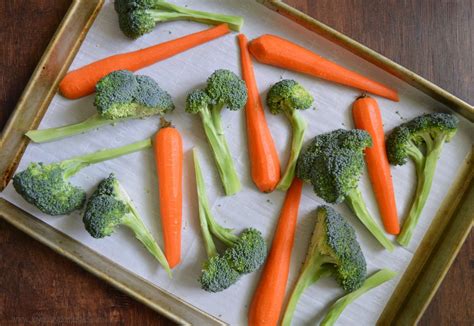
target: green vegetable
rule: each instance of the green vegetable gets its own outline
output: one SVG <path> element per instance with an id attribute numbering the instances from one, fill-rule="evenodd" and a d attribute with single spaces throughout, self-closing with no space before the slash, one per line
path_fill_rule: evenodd
<path id="1" fill-rule="evenodd" d="M 171 272 L 168 263 L 164 254 L 145 225 L 131 200 L 128 195 L 114 175 L 110 173 L 109 177 L 100 182 L 97 188 L 88 201 L 83 218 L 85 228 L 93 238 L 103 238 L 111 235 L 119 225 L 123 225 L 131 229 L 137 238 L 165 269 L 171 278 Z"/>
<path id="2" fill-rule="evenodd" d="M 330 307 L 328 312 L 319 326 L 329 326 L 334 325 L 337 320 L 345 308 L 359 297 L 366 293 L 372 289 L 392 279 L 397 273 L 387 269 L 382 269 L 366 279 L 362 286 L 358 289 L 340 298 Z"/>
<path id="3" fill-rule="evenodd" d="M 388 239 L 379 225 L 374 221 L 366 207 L 358 186 L 359 179 L 365 165 L 363 150 L 373 144 L 370 136 L 365 130 L 344 130 L 340 129 L 316 136 L 311 142 L 307 148 L 303 150 L 298 160 L 296 171 L 296 176 L 312 184 L 315 193 L 329 203 L 339 203 L 345 201 L 364 225 L 381 244 L 389 251 L 393 251 L 394 245 Z"/>
<path id="4" fill-rule="evenodd" d="M 318 281 L 322 277 L 333 276 L 345 292 L 351 292 L 361 287 L 366 277 L 366 262 L 353 229 L 345 220 L 342 216 L 329 206 L 324 205 L 318 207 L 316 214 L 316 223 L 306 257 L 305 261 L 300 271 L 300 275 L 292 292 L 283 317 L 282 324 L 284 326 L 290 325 L 297 303 L 304 290 L 312 284 Z"/>
<path id="5" fill-rule="evenodd" d="M 251 228 L 247 228 L 238 236 L 233 233 L 231 229 L 224 228 L 216 222 L 211 212 L 206 194 L 205 184 L 197 155 L 197 149 L 193 150 L 199 208 L 199 218 L 207 254 L 209 259 L 203 264 L 202 274 L 199 279 L 202 289 L 209 292 L 219 292 L 229 287 L 236 282 L 237 282 L 241 275 L 255 271 L 262 265 L 266 257 L 267 251 L 266 243 L 261 234 L 258 230 Z M 227 247 L 223 253 L 219 254 L 215 246 L 213 239 L 213 235 L 217 238 Z"/>
<path id="6" fill-rule="evenodd" d="M 293 132 L 290 156 L 284 173 L 277 187 L 280 190 L 285 191 L 289 188 L 294 177 L 297 160 L 303 144 L 305 130 L 307 125 L 305 121 L 300 115 L 298 110 L 305 110 L 311 107 L 313 102 L 313 98 L 306 89 L 294 80 L 282 80 L 272 86 L 267 96 L 266 101 L 271 113 L 274 115 L 284 113 L 290 122 L 292 127 Z"/>
<path id="7" fill-rule="evenodd" d="M 212 150 L 220 177 L 225 191 L 226 195 L 231 195 L 240 191 L 241 186 L 224 133 L 221 120 L 221 111 L 225 107 L 233 111 L 239 110 L 243 108 L 247 101 L 247 91 L 245 82 L 232 72 L 228 70 L 221 69 L 214 72 L 208 79 L 206 88 L 202 90 L 198 89 L 191 92 L 188 96 L 186 102 L 186 112 L 193 114 L 199 114 L 201 118 L 205 133 Z"/>
<path id="8" fill-rule="evenodd" d="M 117 148 L 103 150 L 93 153 L 75 157 L 70 159 L 55 163 L 47 164 L 33 162 L 29 164 L 25 170 L 16 174 L 13 179 L 13 185 L 15 189 L 25 200 L 34 205 L 43 212 L 50 215 L 63 215 L 68 214 L 83 207 L 86 199 L 86 195 L 84 190 L 70 183 L 68 179 L 84 168 L 90 165 L 141 150 L 145 148 L 151 147 L 151 143 L 150 138 L 142 141 L 137 142 Z"/>
<path id="9" fill-rule="evenodd" d="M 417 186 L 411 208 L 404 222 L 400 233 L 396 240 L 403 246 L 408 246 L 431 189 L 432 182 L 438 160 L 444 143 L 449 142 L 456 133 L 459 121 L 454 115 L 445 113 L 433 113 L 420 116 L 395 128 L 388 137 L 386 141 L 388 158 L 390 163 L 394 165 L 402 165 L 406 163 L 409 157 L 415 164 L 417 176 Z"/>
<path id="10" fill-rule="evenodd" d="M 140 75 L 134 75 L 132 72 L 124 70 L 118 70 L 112 72 L 104 77 L 97 83 L 94 104 L 98 112 L 85 120 L 75 124 L 59 127 L 40 130 L 30 130 L 25 135 L 35 142 L 40 143 L 56 140 L 85 132 L 94 128 L 126 120 L 141 118 L 154 115 L 164 114 L 173 110 L 174 105 L 170 95 L 166 91 L 162 90 L 156 82 L 151 77 Z"/>
<path id="11" fill-rule="evenodd" d="M 131 38 L 136 39 L 147 33 L 151 32 L 155 27 L 157 23 L 180 20 L 188 20 L 202 23 L 215 25 L 223 23 L 227 23 L 231 29 L 239 32 L 243 24 L 243 18 L 238 16 L 233 16 L 194 10 L 172 4 L 163 0 L 115 0 L 115 9 L 118 14 L 120 28 L 125 35 Z"/>

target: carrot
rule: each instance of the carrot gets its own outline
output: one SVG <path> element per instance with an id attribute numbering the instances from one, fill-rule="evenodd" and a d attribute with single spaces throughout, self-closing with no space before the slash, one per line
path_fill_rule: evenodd
<path id="1" fill-rule="evenodd" d="M 153 144 L 157 175 L 158 175 L 160 211 L 165 249 L 165 254 L 170 268 L 175 267 L 181 261 L 181 237 L 182 215 L 182 193 L 183 171 L 183 149 L 182 138 L 178 130 L 173 127 L 166 120 L 162 119 L 160 130 L 155 134 Z"/>
<path id="2" fill-rule="evenodd" d="M 239 33 L 238 38 L 241 54 L 242 75 L 247 87 L 248 99 L 245 108 L 247 128 L 247 132 L 249 155 L 252 179 L 259 190 L 263 192 L 270 192 L 274 190 L 280 179 L 280 163 L 273 139 L 266 121 L 262 103 L 256 83 L 254 71 L 249 52 L 247 47 L 248 43 L 246 36 Z"/>
<path id="3" fill-rule="evenodd" d="M 377 82 L 371 80 L 357 73 L 336 64 L 298 45 L 287 40 L 274 35 L 266 34 L 250 42 L 249 47 L 250 53 L 260 62 L 303 73 L 366 91 L 395 101 L 399 101 L 398 93 L 394 90 Z"/>
<path id="4" fill-rule="evenodd" d="M 217 38 L 230 32 L 229 28 L 227 24 L 222 24 L 215 27 L 162 43 L 146 48 L 131 52 L 114 55 L 89 64 L 78 69 L 67 73 L 60 83 L 59 88 L 60 93 L 65 97 L 71 99 L 76 99 L 91 94 L 95 91 L 95 85 L 101 78 L 113 71 L 118 70 L 126 70 L 135 71 L 160 61 Z"/>
<path id="5" fill-rule="evenodd" d="M 295 236 L 296 224 L 303 184 L 302 180 L 295 178 L 287 193 L 280 215 L 279 220 L 269 254 L 251 303 L 248 316 L 248 322 L 249 326 L 258 325 L 258 326 L 273 325 L 277 325 L 283 304 L 289 271 L 292 250 Z"/>
<path id="6" fill-rule="evenodd" d="M 353 118 L 356 128 L 365 130 L 371 135 L 373 142 L 372 147 L 366 149 L 365 153 L 365 157 L 370 178 L 375 195 L 386 232 L 396 235 L 400 230 L 393 185 L 389 162 L 386 154 L 385 141 L 382 119 L 380 110 L 377 103 L 373 98 L 363 95 L 354 102 L 352 109 Z"/>

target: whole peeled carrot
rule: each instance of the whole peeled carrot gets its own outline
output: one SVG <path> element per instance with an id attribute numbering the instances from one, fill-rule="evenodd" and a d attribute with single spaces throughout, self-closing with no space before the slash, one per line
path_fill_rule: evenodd
<path id="1" fill-rule="evenodd" d="M 251 41 L 249 45 L 249 49 L 252 55 L 260 62 L 303 73 L 348 86 L 356 88 L 390 99 L 395 101 L 399 101 L 398 93 L 394 90 L 377 82 L 371 80 L 357 73 L 347 69 L 318 55 L 315 53 L 287 40 L 277 36 L 266 34 Z"/>
<path id="2" fill-rule="evenodd" d="M 245 108 L 249 156 L 250 162 L 252 179 L 259 190 L 263 192 L 270 192 L 274 190 L 280 179 L 280 163 L 273 139 L 266 121 L 262 103 L 256 83 L 254 71 L 249 52 L 247 47 L 248 43 L 246 36 L 239 33 L 238 38 L 240 48 L 242 71 L 243 78 L 247 86 L 248 98 Z"/>
<path id="3" fill-rule="evenodd" d="M 180 53 L 231 32 L 227 24 L 222 24 L 215 27 L 199 32 L 191 34 L 146 48 L 131 52 L 114 55 L 89 64 L 73 71 L 68 72 L 59 85 L 59 91 L 65 97 L 71 99 L 76 99 L 90 94 L 94 92 L 96 83 L 103 77 L 113 71 L 118 70 L 124 70 L 135 71 Z"/>
<path id="4" fill-rule="evenodd" d="M 282 208 L 272 244 L 266 263 L 252 300 L 249 311 L 248 318 L 248 326 L 267 326 L 277 325 L 283 304 L 289 271 L 292 250 L 294 242 L 297 218 L 301 196 L 303 183 L 300 179 L 294 178 L 292 185 L 287 192 L 285 200 Z"/>
<path id="5" fill-rule="evenodd" d="M 386 153 L 384 132 L 382 119 L 380 110 L 377 103 L 373 98 L 363 95 L 354 102 L 352 109 L 353 120 L 356 128 L 365 130 L 371 135 L 373 142 L 373 146 L 365 150 L 365 158 L 372 186 L 386 232 L 396 235 L 400 230 L 393 185 L 390 167 Z"/>
<path id="6" fill-rule="evenodd" d="M 158 175 L 160 211 L 165 249 L 165 254 L 170 268 L 175 267 L 181 261 L 181 238 L 182 216 L 182 194 L 183 172 L 183 149 L 182 138 L 178 130 L 173 127 L 166 120 L 162 119 L 161 127 L 159 131 L 155 134 L 153 144 L 157 175 Z"/>

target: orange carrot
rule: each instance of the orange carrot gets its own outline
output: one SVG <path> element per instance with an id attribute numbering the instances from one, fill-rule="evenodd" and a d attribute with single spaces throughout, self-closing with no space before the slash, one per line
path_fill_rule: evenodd
<path id="1" fill-rule="evenodd" d="M 159 198 L 162 227 L 165 249 L 165 254 L 170 268 L 175 267 L 181 261 L 181 237 L 182 215 L 182 193 L 183 171 L 183 148 L 181 135 L 178 130 L 173 127 L 166 120 L 162 119 L 161 127 L 159 131 L 155 134 L 153 144 L 157 174 L 159 183 Z"/>
<path id="2" fill-rule="evenodd" d="M 279 220 L 269 254 L 251 303 L 248 316 L 248 326 L 270 326 L 277 325 L 283 304 L 289 271 L 292 250 L 295 236 L 296 224 L 303 183 L 300 179 L 294 178 L 293 182 L 287 193 L 280 215 Z"/>
<path id="3" fill-rule="evenodd" d="M 372 98 L 363 95 L 354 102 L 352 109 L 353 118 L 356 128 L 365 130 L 371 135 L 373 142 L 373 146 L 365 150 L 365 157 L 372 186 L 375 195 L 386 232 L 396 235 L 400 232 L 399 222 L 398 218 L 392 179 L 390 168 L 386 152 L 385 143 L 385 139 L 381 114 L 380 110 L 376 101 Z"/>
<path id="4" fill-rule="evenodd" d="M 238 38 L 241 54 L 242 75 L 247 87 L 248 99 L 245 108 L 247 128 L 248 147 L 252 179 L 259 190 L 263 192 L 270 192 L 274 190 L 280 179 L 280 163 L 273 139 L 266 121 L 262 103 L 256 83 L 253 67 L 247 46 L 248 42 L 245 35 L 239 33 Z"/>
<path id="5" fill-rule="evenodd" d="M 336 64 L 296 44 L 277 36 L 267 34 L 251 41 L 249 45 L 250 53 L 260 62 L 303 73 L 366 91 L 396 101 L 400 101 L 396 91 L 390 88 Z"/>
<path id="6" fill-rule="evenodd" d="M 118 70 L 126 70 L 135 71 L 160 61 L 217 38 L 230 32 L 229 28 L 227 24 L 222 24 L 215 27 L 156 45 L 146 48 L 131 52 L 114 55 L 89 64 L 78 69 L 67 73 L 59 85 L 60 93 L 65 97 L 71 99 L 76 99 L 90 94 L 94 92 L 96 83 L 103 77 L 113 71 Z"/>

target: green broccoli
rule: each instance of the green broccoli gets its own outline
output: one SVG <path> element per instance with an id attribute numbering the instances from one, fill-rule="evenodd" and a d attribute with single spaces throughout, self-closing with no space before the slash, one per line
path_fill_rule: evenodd
<path id="1" fill-rule="evenodd" d="M 443 113 L 433 113 L 420 116 L 395 128 L 387 138 L 386 145 L 389 162 L 394 165 L 402 165 L 406 163 L 409 157 L 414 161 L 417 175 L 417 186 L 411 208 L 404 222 L 400 233 L 396 240 L 403 246 L 407 246 L 409 243 L 431 189 L 432 182 L 438 160 L 444 143 L 449 142 L 456 133 L 459 121 L 457 117 L 451 114 Z"/>
<path id="2" fill-rule="evenodd" d="M 342 216 L 329 206 L 324 205 L 318 207 L 316 213 L 316 223 L 304 263 L 301 269 L 298 279 L 289 299 L 282 321 L 283 326 L 290 325 L 297 303 L 304 290 L 312 284 L 318 281 L 322 277 L 333 276 L 345 292 L 351 292 L 360 288 L 366 277 L 366 262 L 356 237 L 354 229 L 348 224 Z"/>
<path id="3" fill-rule="evenodd" d="M 199 208 L 199 218 L 206 249 L 208 260 L 204 263 L 201 276 L 199 280 L 203 290 L 210 292 L 219 292 L 229 287 L 237 281 L 242 274 L 250 273 L 258 269 L 263 263 L 267 254 L 267 249 L 265 241 L 258 230 L 251 228 L 246 229 L 238 236 L 233 233 L 231 229 L 224 228 L 216 222 L 211 212 L 206 194 L 205 184 L 197 155 L 197 149 L 193 150 Z M 212 235 L 219 239 L 227 247 L 223 253 L 219 254 L 215 246 Z"/>
<path id="4" fill-rule="evenodd" d="M 320 326 L 333 326 L 345 308 L 359 297 L 374 288 L 384 283 L 389 281 L 396 276 L 396 272 L 392 271 L 388 269 L 382 269 L 372 275 L 366 279 L 362 286 L 356 290 L 340 298 L 330 307 L 328 312 L 320 324 Z"/>
<path id="5" fill-rule="evenodd" d="M 29 164 L 25 170 L 16 174 L 13 179 L 13 185 L 16 191 L 28 202 L 34 205 L 43 212 L 50 215 L 65 215 L 82 208 L 84 205 L 86 197 L 84 190 L 70 183 L 68 179 L 77 173 L 81 169 L 93 164 L 114 158 L 150 147 L 151 147 L 151 140 L 147 139 L 142 141 L 137 142 L 117 148 L 108 149 L 76 157 L 56 163 L 46 164 L 33 162 Z"/>
<path id="6" fill-rule="evenodd" d="M 166 91 L 162 90 L 156 82 L 151 77 L 140 75 L 134 75 L 132 72 L 124 70 L 117 70 L 105 76 L 97 83 L 94 104 L 98 112 L 85 120 L 75 124 L 59 127 L 40 130 L 30 130 L 25 135 L 35 142 L 40 143 L 56 140 L 78 134 L 103 125 L 112 124 L 121 121 L 140 118 L 160 114 L 164 114 L 173 110 L 174 105 L 170 95 Z"/>
<path id="7" fill-rule="evenodd" d="M 290 122 L 292 127 L 293 132 L 290 156 L 284 173 L 276 188 L 285 191 L 289 188 L 294 177 L 297 160 L 303 144 L 305 130 L 307 125 L 305 121 L 300 115 L 298 110 L 305 110 L 311 107 L 313 102 L 313 98 L 306 89 L 294 80 L 281 80 L 272 86 L 267 96 L 266 101 L 271 113 L 274 115 L 284 113 Z"/>
<path id="8" fill-rule="evenodd" d="M 123 225 L 131 229 L 137 238 L 165 269 L 171 278 L 171 271 L 164 254 L 145 225 L 130 198 L 117 179 L 114 174 L 110 174 L 109 177 L 101 181 L 95 191 L 91 196 L 86 206 L 86 209 L 83 217 L 83 221 L 85 228 L 90 235 L 95 238 L 103 238 L 111 235 L 119 225 Z"/>
<path id="9" fill-rule="evenodd" d="M 231 195 L 237 193 L 241 188 L 241 186 L 223 130 L 221 120 L 221 111 L 225 107 L 233 111 L 239 110 L 243 108 L 247 101 L 247 91 L 245 82 L 232 72 L 228 70 L 221 69 L 214 72 L 207 80 L 207 87 L 203 90 L 198 89 L 191 92 L 188 96 L 186 102 L 186 112 L 200 115 L 206 136 L 211 147 L 217 167 L 226 195 Z"/>
<path id="10" fill-rule="evenodd" d="M 215 25 L 223 23 L 227 23 L 231 29 L 239 31 L 243 24 L 243 18 L 238 16 L 233 16 L 194 10 L 172 4 L 163 0 L 115 0 L 115 9 L 118 14 L 119 26 L 123 33 L 128 37 L 136 39 L 147 33 L 151 32 L 155 27 L 157 23 L 169 21 L 184 20 L 196 21 L 202 23 Z"/>
<path id="11" fill-rule="evenodd" d="M 298 160 L 296 171 L 296 176 L 312 184 L 315 193 L 329 203 L 340 203 L 344 200 L 374 237 L 389 251 L 393 251 L 394 247 L 393 243 L 389 241 L 380 227 L 373 219 L 367 209 L 358 186 L 359 179 L 365 166 L 363 150 L 372 145 L 372 139 L 366 131 L 357 129 L 347 130 L 340 129 L 331 132 L 316 136 L 301 154 Z"/>

